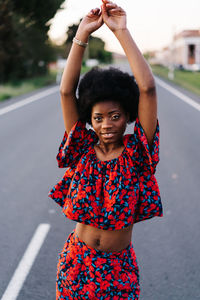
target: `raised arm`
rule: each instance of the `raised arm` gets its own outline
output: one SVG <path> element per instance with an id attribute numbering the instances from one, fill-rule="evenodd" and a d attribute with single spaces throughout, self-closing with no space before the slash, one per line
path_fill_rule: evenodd
<path id="1" fill-rule="evenodd" d="M 136 80 L 140 91 L 140 95 L 138 111 L 138 116 L 147 138 L 149 146 L 151 147 L 157 123 L 157 102 L 156 89 L 153 75 L 146 61 L 138 48 L 131 35 L 126 25 L 126 14 L 124 10 L 120 7 L 113 3 L 107 0 L 103 0 L 102 11 L 103 19 L 106 24 L 115 35 L 119 41 L 126 55 L 130 65 L 131 69 Z"/>
<path id="2" fill-rule="evenodd" d="M 76 43 L 73 43 L 64 69 L 60 86 L 61 102 L 63 116 L 65 128 L 67 133 L 69 133 L 71 129 L 78 119 L 79 118 L 76 103 L 76 91 L 79 80 L 82 61 L 84 53 L 85 47 L 81 46 Z M 96 8 L 97 9 L 93 9 L 84 17 L 79 26 L 75 38 L 84 43 L 87 43 L 90 34 L 102 26 L 103 22 L 101 13 L 100 9 Z"/>

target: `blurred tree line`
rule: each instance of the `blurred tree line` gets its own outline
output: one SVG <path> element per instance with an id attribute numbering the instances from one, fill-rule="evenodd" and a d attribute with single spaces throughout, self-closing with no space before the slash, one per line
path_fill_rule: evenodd
<path id="1" fill-rule="evenodd" d="M 0 0 L 0 77 L 0 81 L 6 81 L 11 79 L 15 79 L 31 77 L 38 74 L 44 74 L 47 70 L 47 63 L 54 58 L 54 51 L 53 51 L 47 34 L 50 25 L 46 23 L 53 17 L 63 1 L 64 0 L 50 0 L 46 1 L 30 0 Z"/>
<path id="2" fill-rule="evenodd" d="M 53 45 L 48 36 L 50 24 L 48 21 L 53 18 L 63 1 L 64 0 L 48 0 L 44 1 L 32 0 L 0 0 L 0 82 L 4 82 L 9 80 L 26 78 L 44 74 L 47 72 L 48 62 L 57 60 L 57 57 L 65 57 L 68 55 L 71 45 L 73 37 L 74 37 L 79 24 L 75 24 L 69 27 L 67 33 L 67 39 L 62 46 Z M 112 54 L 104 50 L 105 44 L 101 39 L 91 36 L 88 49 L 86 51 L 86 58 L 95 58 L 102 62 L 112 62 Z"/>
<path id="3" fill-rule="evenodd" d="M 90 36 L 88 46 L 85 52 L 84 61 L 89 58 L 92 59 L 96 59 L 100 61 L 98 62 L 105 63 L 111 63 L 112 61 L 112 53 L 108 51 L 105 50 L 105 42 L 101 39 L 97 37 Z M 67 36 L 66 42 L 61 47 L 61 53 L 63 57 L 64 57 L 69 54 L 69 53 L 72 43 L 73 38 L 75 35 L 81 20 L 80 20 L 78 24 L 74 24 L 68 27 Z"/>

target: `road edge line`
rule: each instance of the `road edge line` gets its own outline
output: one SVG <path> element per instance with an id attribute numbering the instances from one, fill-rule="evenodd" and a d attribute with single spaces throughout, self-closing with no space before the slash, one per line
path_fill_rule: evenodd
<path id="1" fill-rule="evenodd" d="M 1 109 L 0 110 L 0 115 L 2 115 L 19 108 L 31 103 L 40 99 L 44 97 L 44 98 L 58 91 L 59 89 L 59 87 L 57 86 L 55 87 L 53 87 L 46 90 L 37 94 L 24 99 L 13 104 L 7 106 Z"/>
<path id="2" fill-rule="evenodd" d="M 200 111 L 200 104 L 199 104 L 194 100 L 180 92 L 176 89 L 172 87 L 168 84 L 166 83 L 156 76 L 154 76 L 156 80 L 156 83 L 162 87 L 166 89 L 173 94 L 183 101 L 199 111 Z"/>
<path id="3" fill-rule="evenodd" d="M 17 299 L 19 293 L 34 262 L 45 239 L 48 233 L 50 228 L 50 224 L 40 224 L 37 228 L 28 246 L 11 279 L 1 299 L 2 300 L 13 300 Z"/>

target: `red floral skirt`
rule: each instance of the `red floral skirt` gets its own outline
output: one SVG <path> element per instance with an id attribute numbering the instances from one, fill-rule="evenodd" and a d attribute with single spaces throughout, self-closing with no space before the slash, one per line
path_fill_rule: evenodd
<path id="1" fill-rule="evenodd" d="M 85 299 L 99 300 L 139 299 L 140 290 L 139 279 L 139 271 L 137 261 L 132 242 L 128 246 L 127 248 L 117 252 L 103 252 L 89 246 L 80 240 L 74 229 L 70 234 L 66 241 L 63 249 L 59 256 L 59 260 L 57 268 L 56 295 L 57 300 L 63 299 L 67 300 L 80 299 L 80 300 Z"/>

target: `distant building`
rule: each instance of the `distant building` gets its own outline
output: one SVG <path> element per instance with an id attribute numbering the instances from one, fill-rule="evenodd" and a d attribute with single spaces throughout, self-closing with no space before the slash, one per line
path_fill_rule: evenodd
<path id="1" fill-rule="evenodd" d="M 176 65 L 181 65 L 186 69 L 200 69 L 200 30 L 185 30 L 174 36 L 174 38 L 173 42 L 171 46 L 171 52 L 173 56 L 173 63 Z"/>
<path id="2" fill-rule="evenodd" d="M 166 66 L 173 65 L 176 67 L 181 67 L 188 70 L 200 70 L 200 30 L 184 30 L 174 36 L 173 41 L 169 46 L 157 52 L 155 58 L 155 62 L 158 63 L 162 64 Z"/>
<path id="3" fill-rule="evenodd" d="M 153 57 L 149 59 L 149 62 L 152 64 L 160 64 L 167 67 L 172 63 L 171 60 L 171 51 L 170 47 L 166 47 L 158 51 L 155 51 L 155 53 Z"/>

